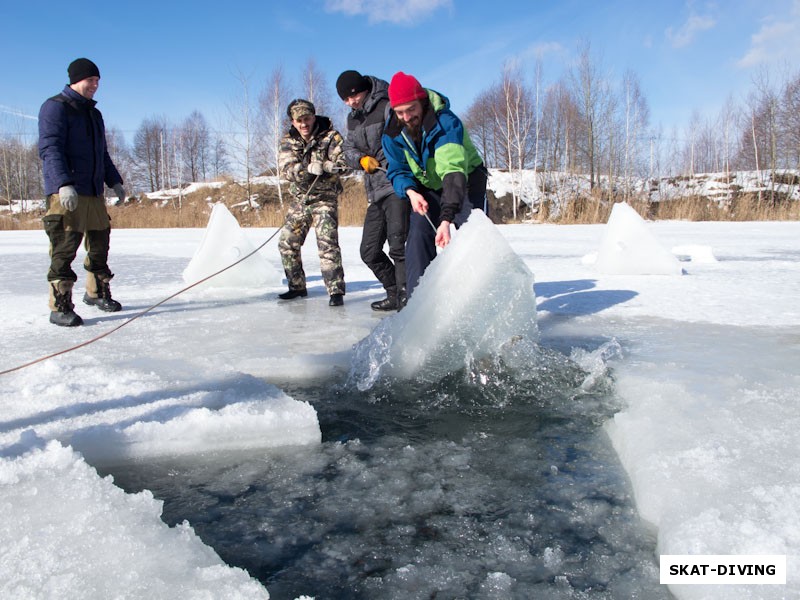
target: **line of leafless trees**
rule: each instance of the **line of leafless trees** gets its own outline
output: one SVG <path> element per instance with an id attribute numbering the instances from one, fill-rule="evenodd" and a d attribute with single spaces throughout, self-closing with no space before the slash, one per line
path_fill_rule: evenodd
<path id="1" fill-rule="evenodd" d="M 717 116 L 704 121 L 696 112 L 685 131 L 666 132 L 650 126 L 648 103 L 635 72 L 626 72 L 618 82 L 609 77 L 586 43 L 580 50 L 575 66 L 554 83 L 543 86 L 541 61 L 537 61 L 529 78 L 518 67 L 506 66 L 497 81 L 479 95 L 466 112 L 465 121 L 473 141 L 490 166 L 509 170 L 512 174 L 524 169 L 545 172 L 558 171 L 581 175 L 588 181 L 590 188 L 614 189 L 614 195 L 633 193 L 633 182 L 700 173 L 754 170 L 800 169 L 800 72 L 786 78 L 783 84 L 775 84 L 764 71 L 758 74 L 744 103 L 738 106 L 729 97 Z M 515 209 L 518 190 L 514 190 Z"/>
<path id="2" fill-rule="evenodd" d="M 147 117 L 135 132 L 131 144 L 127 143 L 122 132 L 114 127 L 107 127 L 107 140 L 110 154 L 132 193 L 180 188 L 191 182 L 228 178 L 236 174 L 248 182 L 247 199 L 251 197 L 248 184 L 254 175 L 275 173 L 280 139 L 287 129 L 286 107 L 292 98 L 294 90 L 300 90 L 297 96 L 307 98 L 314 102 L 319 114 L 333 114 L 332 119 L 341 126 L 344 120 L 345 106 L 337 99 L 333 102 L 329 84 L 313 59 L 309 59 L 298 83 L 293 85 L 281 67 L 275 68 L 260 90 L 256 90 L 251 76 L 238 71 L 234 76 L 238 82 L 237 91 L 227 104 L 227 116 L 219 127 L 212 128 L 202 113 L 196 110 L 178 124 L 172 123 L 164 116 Z M 28 200 L 42 198 L 42 176 L 36 143 L 22 120 L 13 120 L 6 117 L 0 124 L 0 199 Z"/>
<path id="3" fill-rule="evenodd" d="M 683 131 L 666 132 L 650 125 L 648 103 L 635 72 L 626 72 L 621 79 L 612 78 L 586 42 L 580 49 L 575 65 L 554 82 L 545 85 L 542 63 L 537 60 L 531 73 L 511 64 L 502 69 L 497 80 L 480 93 L 462 115 L 471 137 L 489 167 L 512 171 L 567 172 L 585 177 L 591 188 L 603 188 L 603 182 L 615 181 L 615 193 L 629 194 L 634 181 L 698 173 L 800 168 L 800 71 L 775 83 L 765 71 L 753 79 L 749 95 L 739 105 L 728 97 L 717 116 L 706 120 L 696 113 Z M 341 129 L 347 110 L 332 92 L 327 80 L 311 58 L 294 84 L 280 66 L 274 69 L 260 87 L 246 73 L 236 72 L 238 94 L 227 103 L 228 122 L 212 129 L 203 114 L 195 110 L 177 125 L 160 116 L 146 117 L 128 145 L 121 131 L 111 126 L 108 131 L 109 151 L 133 192 L 149 192 L 234 175 L 248 183 L 254 175 L 275 172 L 279 142 L 287 126 L 285 109 L 293 94 L 314 101 L 320 114 L 328 114 Z M 41 170 L 35 144 L 18 123 L 0 123 L 0 199 L 41 199 Z"/>

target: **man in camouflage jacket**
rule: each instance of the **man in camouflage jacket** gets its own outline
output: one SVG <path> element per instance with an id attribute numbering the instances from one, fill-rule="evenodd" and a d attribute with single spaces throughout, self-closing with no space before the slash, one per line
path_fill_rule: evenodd
<path id="1" fill-rule="evenodd" d="M 314 104 L 303 99 L 292 101 L 286 109 L 292 125 L 282 139 L 279 154 L 279 174 L 289 182 L 293 201 L 287 213 L 278 244 L 289 290 L 278 297 L 283 301 L 307 296 L 306 278 L 302 262 L 301 249 L 311 226 L 315 227 L 321 271 L 330 299 L 329 306 L 342 306 L 345 292 L 344 273 L 338 237 L 338 196 L 342 189 L 339 172 L 346 169 L 343 157 L 343 138 L 332 126 L 330 119 L 316 115 Z"/>

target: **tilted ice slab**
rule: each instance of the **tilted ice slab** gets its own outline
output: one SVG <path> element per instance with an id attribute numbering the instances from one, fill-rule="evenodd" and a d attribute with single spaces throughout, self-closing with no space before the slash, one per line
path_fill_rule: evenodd
<path id="1" fill-rule="evenodd" d="M 276 389 L 275 395 L 261 398 L 242 399 L 221 407 L 212 406 L 176 407 L 163 411 L 167 416 L 157 419 L 145 419 L 130 423 L 97 425 L 60 438 L 82 454 L 93 465 L 110 465 L 163 456 L 190 456 L 202 452 L 212 453 L 321 444 L 321 432 L 316 412 L 310 404 L 290 398 Z"/>
<path id="2" fill-rule="evenodd" d="M 0 466 L 4 457 L 14 458 L 51 441 L 56 441 L 77 451 L 94 467 L 104 467 L 161 457 L 194 456 L 203 453 L 218 453 L 260 450 L 321 443 L 322 435 L 316 411 L 309 403 L 291 398 L 277 387 L 254 377 L 235 372 L 223 377 L 217 372 L 206 377 L 189 366 L 184 371 L 179 360 L 170 362 L 168 378 L 132 369 L 118 369 L 110 379 L 106 365 L 94 359 L 89 364 L 67 369 L 55 362 L 45 363 L 39 373 L 31 373 L 27 390 L 12 391 L 18 398 L 33 398 L 0 427 Z M 191 377 L 191 381 L 181 381 L 182 372 Z M 62 383 L 53 383 L 58 375 L 64 379 Z"/>
<path id="3" fill-rule="evenodd" d="M 255 250 L 255 246 L 248 239 L 235 218 L 224 204 L 219 203 L 214 206 L 201 244 L 183 273 L 185 283 L 192 284 L 234 263 Z M 259 288 L 265 285 L 279 284 L 282 276 L 260 254 L 256 253 L 237 265 L 202 283 L 198 287 L 207 288 L 214 287 Z"/>
<path id="4" fill-rule="evenodd" d="M 452 241 L 427 268 L 407 306 L 401 311 L 382 320 L 369 336 L 355 346 L 351 375 L 360 389 L 368 389 L 381 376 L 429 381 L 437 381 L 447 374 L 463 367 L 473 360 L 497 353 L 507 343 L 524 339 L 535 341 L 538 336 L 533 274 L 511 248 L 494 224 L 480 211 L 474 210 L 465 224 L 454 235 Z"/>
<path id="5" fill-rule="evenodd" d="M 660 244 L 649 230 L 645 221 L 631 206 L 624 202 L 614 204 L 602 238 L 595 262 L 596 269 L 601 273 L 620 275 L 681 275 L 683 270 L 675 255 Z"/>

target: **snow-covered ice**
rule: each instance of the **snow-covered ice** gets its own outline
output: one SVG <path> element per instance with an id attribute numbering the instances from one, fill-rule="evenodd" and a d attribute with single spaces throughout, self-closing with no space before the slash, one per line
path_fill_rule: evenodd
<path id="1" fill-rule="evenodd" d="M 194 533 L 191 522 L 171 529 L 159 519 L 160 503 L 147 492 L 127 494 L 96 473 L 93 466 L 184 453 L 209 456 L 238 449 L 271 449 L 320 444 L 314 408 L 283 393 L 280 382 L 328 375 L 350 369 L 353 345 L 369 337 L 382 320 L 368 308 L 383 292 L 357 255 L 361 229 L 343 227 L 340 233 L 348 289 L 344 308 L 332 310 L 318 274 L 313 233 L 302 250 L 309 271 L 310 297 L 291 303 L 274 301 L 283 284 L 191 290 L 109 336 L 79 349 L 0 376 L 0 497 L 4 518 L 0 530 L 0 593 L 4 598 L 201 597 L 268 597 L 267 591 L 244 571 L 226 566 Z M 639 513 L 657 528 L 656 554 L 787 554 L 788 578 L 786 586 L 673 586 L 677 598 L 779 598 L 800 596 L 800 414 L 796 409 L 800 378 L 800 223 L 641 223 L 662 248 L 670 248 L 684 275 L 666 277 L 622 269 L 608 274 L 581 258 L 601 249 L 607 225 L 515 225 L 496 228 L 535 279 L 538 332 L 546 340 L 596 339 L 612 341 L 622 349 L 602 362 L 613 370 L 616 391 L 625 405 L 605 427 L 630 477 Z M 125 310 L 109 315 L 78 304 L 85 327 L 61 330 L 48 323 L 46 295 L 47 241 L 42 231 L 0 232 L 4 355 L 1 371 L 90 340 L 182 288 L 182 274 L 207 232 L 203 230 L 119 230 L 112 233 L 113 292 Z M 499 595 L 512 584 L 506 573 L 492 573 L 483 586 Z M 277 248 L 271 243 L 258 253 L 274 272 L 281 273 Z M 275 230 L 251 229 L 242 231 L 254 248 Z M 638 264 L 662 260 L 647 247 L 632 248 Z M 436 260 L 445 265 L 447 249 Z M 556 554 L 547 563 L 559 568 Z"/>

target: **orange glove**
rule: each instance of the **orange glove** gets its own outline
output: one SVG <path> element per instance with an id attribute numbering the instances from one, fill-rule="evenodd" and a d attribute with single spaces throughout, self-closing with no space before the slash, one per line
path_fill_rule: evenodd
<path id="1" fill-rule="evenodd" d="M 369 174 L 374 173 L 380 166 L 378 160 L 373 157 L 365 155 L 359 160 L 360 164 L 365 172 Z"/>

